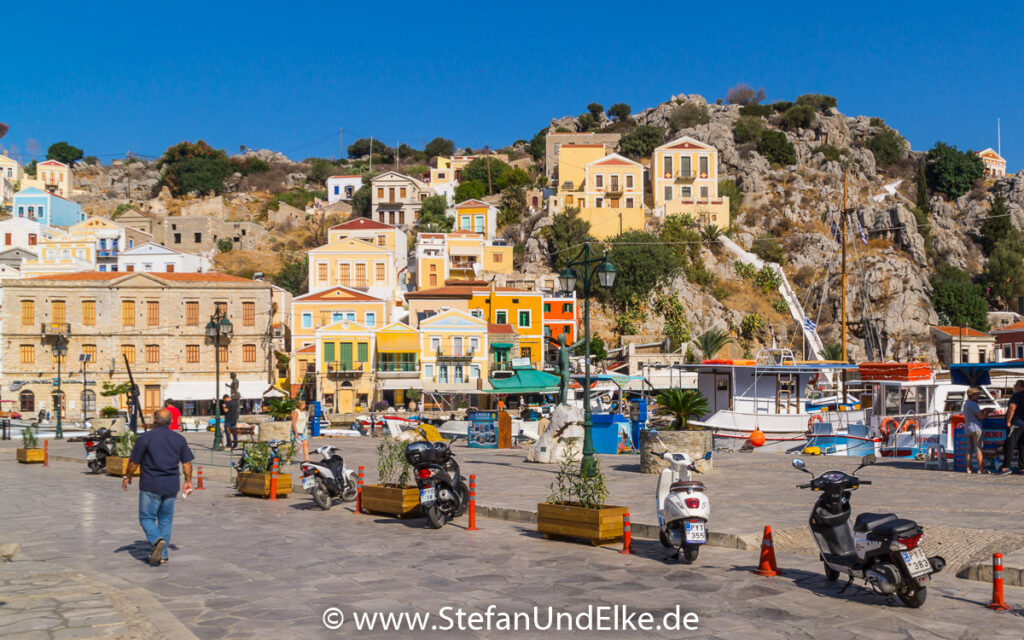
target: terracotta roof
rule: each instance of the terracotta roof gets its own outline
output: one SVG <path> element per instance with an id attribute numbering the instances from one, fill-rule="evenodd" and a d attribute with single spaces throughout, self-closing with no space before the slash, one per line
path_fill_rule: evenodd
<path id="1" fill-rule="evenodd" d="M 486 207 L 491 206 L 486 202 L 482 201 L 478 199 L 471 199 L 459 203 L 455 205 L 455 209 L 466 207 Z"/>
<path id="2" fill-rule="evenodd" d="M 607 159 L 603 159 L 593 163 L 595 166 L 616 165 L 624 165 L 628 166 L 637 165 L 637 163 L 627 160 L 614 157 L 611 157 Z"/>
<path id="3" fill-rule="evenodd" d="M 296 351 L 296 353 L 316 353 L 316 344 L 312 344 L 301 348 Z"/>
<path id="4" fill-rule="evenodd" d="M 473 287 L 462 285 L 446 285 L 446 286 L 409 292 L 405 294 L 405 299 L 454 298 L 463 298 L 470 299 L 473 294 Z"/>
<path id="5" fill-rule="evenodd" d="M 172 282 L 218 282 L 251 283 L 253 280 L 216 272 L 206 273 L 158 272 L 127 272 L 123 271 L 113 272 L 84 271 L 71 273 L 36 276 L 27 279 L 70 281 L 107 281 L 123 277 L 135 275 L 144 275 Z"/>
<path id="6" fill-rule="evenodd" d="M 306 301 L 335 301 L 339 300 L 356 301 L 385 302 L 380 299 L 357 290 L 338 285 L 321 291 L 309 293 L 293 298 L 293 302 Z M 335 294 L 339 291 L 347 293 L 346 298 Z"/>
<path id="7" fill-rule="evenodd" d="M 52 280 L 75 281 L 101 281 L 114 279 L 126 275 L 125 272 L 110 272 L 85 271 L 81 272 L 38 276 L 33 276 L 25 279 L 34 280 Z"/>
<path id="8" fill-rule="evenodd" d="M 1024 330 L 1024 321 L 1020 321 L 1006 326 L 1000 329 L 991 331 L 991 333 L 998 333 Z"/>
<path id="9" fill-rule="evenodd" d="M 970 328 L 962 327 L 940 326 L 935 326 L 932 328 L 949 335 L 957 337 L 989 337 L 989 334 Z"/>
<path id="10" fill-rule="evenodd" d="M 512 325 L 508 324 L 488 324 L 488 334 L 506 334 L 517 335 L 517 333 Z"/>
<path id="11" fill-rule="evenodd" d="M 361 176 L 359 175 L 334 175 L 336 176 L 332 176 L 328 179 L 339 178 L 361 178 Z"/>
<path id="12" fill-rule="evenodd" d="M 393 226 L 374 221 L 368 218 L 364 218 L 360 217 L 332 226 L 330 230 L 343 229 L 365 229 L 388 230 L 394 230 Z"/>

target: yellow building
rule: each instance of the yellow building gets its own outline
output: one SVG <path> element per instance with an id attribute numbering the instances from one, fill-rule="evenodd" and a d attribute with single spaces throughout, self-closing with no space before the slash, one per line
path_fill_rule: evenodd
<path id="1" fill-rule="evenodd" d="M 22 166 L 15 160 L 0 153 L 0 206 L 9 205 L 13 204 L 13 196 L 20 186 L 23 176 Z"/>
<path id="2" fill-rule="evenodd" d="M 328 230 L 328 244 L 336 243 L 349 238 L 354 238 L 362 240 L 379 247 L 383 247 L 394 252 L 397 270 L 399 271 L 407 266 L 408 258 L 408 243 L 407 234 L 397 227 L 360 217 L 352 219 L 334 226 Z"/>
<path id="3" fill-rule="evenodd" d="M 421 347 L 420 333 L 407 324 L 400 322 L 394 322 L 376 332 L 376 355 L 374 361 L 377 399 L 385 401 L 392 406 L 401 406 L 405 404 L 405 391 L 411 389 L 424 389 L 420 359 Z"/>
<path id="4" fill-rule="evenodd" d="M 420 357 L 424 389 L 429 392 L 463 393 L 477 393 L 484 389 L 488 371 L 487 321 L 456 309 L 447 309 L 423 319 L 419 322 L 420 345 Z"/>
<path id="5" fill-rule="evenodd" d="M 61 234 L 52 238 L 46 238 L 40 239 L 36 248 L 38 256 L 34 259 L 22 259 L 21 271 L 24 277 L 62 274 L 96 270 L 97 260 L 97 246 L 94 240 L 87 238 L 65 234 Z"/>
<path id="6" fill-rule="evenodd" d="M 985 177 L 990 178 L 999 178 L 1006 175 L 1006 161 L 998 152 L 991 148 L 988 148 L 975 154 L 982 160 L 985 170 Z"/>
<path id="7" fill-rule="evenodd" d="M 348 413 L 368 407 L 373 393 L 373 371 L 371 356 L 374 352 L 375 330 L 350 320 L 342 320 L 319 328 L 315 333 L 317 358 L 316 365 L 317 386 L 320 391 L 317 395 L 327 412 Z"/>
<path id="8" fill-rule="evenodd" d="M 347 287 L 335 286 L 328 289 L 305 294 L 291 299 L 291 348 L 293 364 L 290 368 L 293 395 L 302 387 L 315 388 L 316 380 L 310 378 L 309 373 L 315 373 L 315 367 L 311 368 L 317 351 L 308 349 L 315 344 L 317 331 L 327 326 L 343 321 L 358 323 L 372 331 L 387 324 L 391 307 L 387 301 Z"/>
<path id="9" fill-rule="evenodd" d="M 718 152 L 714 147 L 685 136 L 657 148 L 652 157 L 652 185 L 655 214 L 661 217 L 684 214 L 690 215 L 702 225 L 713 224 L 723 229 L 730 226 L 729 198 L 718 194 Z"/>
<path id="10" fill-rule="evenodd" d="M 614 153 L 606 155 L 604 144 L 560 145 L 558 153 L 558 171 L 559 181 L 555 195 L 549 199 L 549 211 L 554 214 L 570 207 L 577 207 L 580 211 L 580 217 L 590 223 L 590 232 L 595 238 L 604 239 L 631 230 L 642 230 L 645 225 L 643 186 L 643 167 L 638 163 Z"/>
<path id="11" fill-rule="evenodd" d="M 416 254 L 416 276 L 418 289 L 436 288 L 450 281 L 476 281 L 485 273 L 510 274 L 513 270 L 513 247 L 504 240 L 486 240 L 482 234 L 461 231 L 447 234 L 422 233 L 417 237 Z"/>
<path id="12" fill-rule="evenodd" d="M 438 156 L 436 159 L 436 166 L 430 168 L 430 182 L 431 186 L 435 186 L 459 182 L 461 170 L 478 157 L 474 155 L 458 155 L 450 157 Z"/>
<path id="13" fill-rule="evenodd" d="M 456 231 L 464 231 L 482 234 L 488 239 L 493 238 L 496 232 L 498 210 L 495 206 L 477 199 L 471 199 L 455 205 L 455 222 L 453 226 Z"/>
<path id="14" fill-rule="evenodd" d="M 310 250 L 308 255 L 309 267 L 309 292 L 317 291 L 336 286 L 348 287 L 363 290 L 373 296 L 391 301 L 396 300 L 398 293 L 398 260 L 394 251 L 384 246 L 377 245 L 358 238 L 348 237 L 338 241 Z"/>
<path id="15" fill-rule="evenodd" d="M 48 191 L 65 198 L 71 197 L 73 187 L 73 173 L 69 166 L 56 160 L 46 160 L 37 164 L 35 179 L 26 178 L 23 182 L 22 188 L 34 187 L 44 191 Z"/>

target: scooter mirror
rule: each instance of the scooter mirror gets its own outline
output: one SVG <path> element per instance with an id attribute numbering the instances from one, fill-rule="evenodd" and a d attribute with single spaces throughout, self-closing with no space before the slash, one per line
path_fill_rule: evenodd
<path id="1" fill-rule="evenodd" d="M 802 471 L 806 471 L 806 465 L 802 459 L 797 458 L 792 460 L 792 465 L 794 468 Z"/>
<path id="2" fill-rule="evenodd" d="M 647 431 L 650 435 L 656 438 L 659 437 L 659 431 L 655 429 L 651 429 Z"/>
<path id="3" fill-rule="evenodd" d="M 703 457 L 705 461 L 710 461 L 712 457 L 712 453 L 713 452 L 709 451 L 705 453 Z"/>
<path id="4" fill-rule="evenodd" d="M 862 458 L 861 466 L 867 466 L 875 464 L 877 460 L 875 454 L 868 454 Z"/>

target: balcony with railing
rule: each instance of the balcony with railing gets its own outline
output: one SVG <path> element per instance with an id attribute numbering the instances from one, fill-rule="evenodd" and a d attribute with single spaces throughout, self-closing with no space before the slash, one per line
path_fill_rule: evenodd
<path id="1" fill-rule="evenodd" d="M 681 184 L 692 184 L 697 177 L 697 175 L 689 172 L 680 171 L 676 172 L 674 177 L 676 183 Z"/>
<path id="2" fill-rule="evenodd" d="M 381 354 L 377 361 L 376 372 L 378 378 L 419 378 L 420 370 L 419 364 L 415 359 L 415 354 L 408 354 L 412 358 L 397 359 L 383 357 L 390 354 Z"/>
<path id="3" fill-rule="evenodd" d="M 436 356 L 439 361 L 467 361 L 474 359 L 474 348 L 465 349 L 460 347 L 439 347 L 436 351 Z"/>
<path id="4" fill-rule="evenodd" d="M 351 378 L 358 377 L 367 372 L 368 368 L 367 363 L 363 362 L 343 361 L 325 362 L 326 372 L 329 378 Z"/>
<path id="5" fill-rule="evenodd" d="M 41 323 L 41 335 L 44 337 L 59 336 L 66 336 L 70 335 L 70 323 Z"/>

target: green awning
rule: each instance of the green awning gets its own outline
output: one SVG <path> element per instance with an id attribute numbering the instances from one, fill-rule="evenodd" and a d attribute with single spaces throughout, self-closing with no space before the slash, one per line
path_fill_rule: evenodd
<path id="1" fill-rule="evenodd" d="M 488 378 L 492 388 L 488 393 L 514 394 L 543 393 L 557 392 L 559 388 L 559 378 L 555 375 L 533 369 L 517 369 L 513 376 L 502 378 Z"/>
<path id="2" fill-rule="evenodd" d="M 510 349 L 514 346 L 513 343 L 491 343 L 491 347 L 497 349 Z"/>

